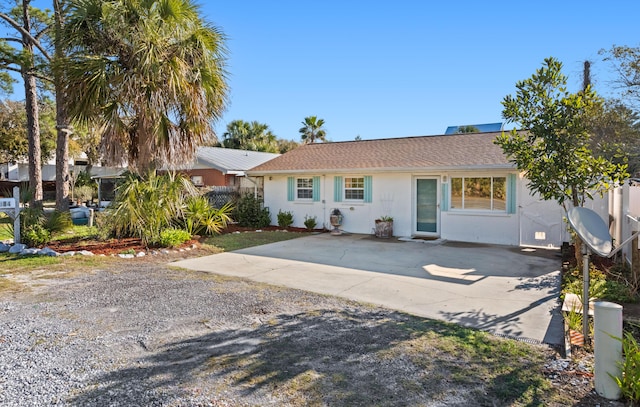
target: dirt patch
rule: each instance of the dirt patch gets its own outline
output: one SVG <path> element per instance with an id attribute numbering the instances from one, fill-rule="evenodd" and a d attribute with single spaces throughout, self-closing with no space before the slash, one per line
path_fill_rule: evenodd
<path id="1" fill-rule="evenodd" d="M 36 406 L 40 400 L 59 400 L 61 405 L 99 406 L 104 405 L 195 405 L 232 406 L 259 405 L 303 406 L 342 405 L 473 405 L 484 406 L 509 405 L 606 405 L 593 391 L 592 377 L 574 362 L 561 363 L 551 349 L 523 344 L 523 353 L 517 358 L 511 352 L 513 342 L 442 323 L 341 299 L 203 273 L 181 271 L 142 262 L 131 268 L 126 262 L 115 262 L 111 267 L 63 279 L 33 280 L 40 290 L 0 297 L 0 332 L 12 332 L 0 337 L 4 342 L 0 350 L 0 365 L 12 370 L 0 370 L 4 401 L 10 405 L 29 396 Z M 28 385 L 21 379 L 30 365 L 39 367 L 30 372 Z"/>

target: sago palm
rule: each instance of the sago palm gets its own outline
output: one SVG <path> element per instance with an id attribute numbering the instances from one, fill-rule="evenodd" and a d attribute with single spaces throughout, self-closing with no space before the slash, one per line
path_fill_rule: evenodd
<path id="1" fill-rule="evenodd" d="M 225 37 L 221 31 L 205 22 L 199 15 L 199 9 L 189 0 L 70 0 L 68 6 L 68 13 L 65 26 L 65 37 L 69 55 L 65 63 L 67 68 L 66 87 L 67 96 L 72 102 L 69 110 L 74 119 L 104 128 L 101 143 L 103 156 L 110 164 L 127 160 L 130 168 L 139 172 L 157 166 L 176 164 L 191 160 L 198 146 L 215 140 L 211 122 L 220 118 L 227 100 Z"/>

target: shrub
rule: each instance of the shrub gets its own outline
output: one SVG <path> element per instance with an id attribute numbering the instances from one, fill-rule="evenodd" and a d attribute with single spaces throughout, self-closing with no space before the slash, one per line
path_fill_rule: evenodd
<path id="1" fill-rule="evenodd" d="M 293 213 L 289 211 L 283 212 L 280 210 L 277 215 L 278 223 L 279 226 L 283 228 L 287 228 L 293 224 Z"/>
<path id="2" fill-rule="evenodd" d="M 198 192 L 189 179 L 184 176 L 170 172 L 158 175 L 152 171 L 143 178 L 134 174 L 128 174 L 122 183 L 118 185 L 115 199 L 108 210 L 108 219 L 106 223 L 113 228 L 112 232 L 115 237 L 139 237 L 146 245 L 159 243 L 161 231 L 172 226 L 176 221 L 183 218 L 187 200 L 191 197 L 197 196 Z"/>
<path id="3" fill-rule="evenodd" d="M 22 242 L 29 246 L 40 246 L 45 244 L 49 242 L 51 238 L 51 233 L 45 228 L 40 224 L 34 224 L 27 227 L 21 234 Z"/>
<path id="4" fill-rule="evenodd" d="M 81 202 L 91 201 L 94 195 L 94 188 L 88 185 L 83 185 L 85 186 L 76 187 L 74 190 L 74 194 L 75 198 Z"/>
<path id="5" fill-rule="evenodd" d="M 317 223 L 316 216 L 310 217 L 306 215 L 305 216 L 304 224 L 307 229 L 308 230 L 310 231 L 314 230 L 317 225 Z"/>
<path id="6" fill-rule="evenodd" d="M 85 186 L 94 187 L 96 186 L 96 180 L 95 180 L 91 178 L 91 174 L 88 172 L 83 170 L 79 172 L 76 178 L 74 185 L 76 188 Z"/>
<path id="7" fill-rule="evenodd" d="M 178 222 L 192 235 L 210 235 L 218 233 L 225 228 L 231 220 L 230 215 L 233 209 L 232 203 L 228 203 L 219 208 L 212 206 L 206 196 L 199 196 L 188 199 L 184 211 L 183 218 Z"/>
<path id="8" fill-rule="evenodd" d="M 41 207 L 25 207 L 20 214 L 20 228 L 21 234 L 20 238 L 23 243 L 32 246 L 40 246 L 48 243 L 51 239 L 52 233 L 61 232 L 66 230 L 72 226 L 70 215 L 68 212 L 64 212 L 54 211 L 46 215 Z M 13 235 L 13 225 L 10 225 L 11 233 Z"/>
<path id="9" fill-rule="evenodd" d="M 622 377 L 613 377 L 620 388 L 622 396 L 631 402 L 631 405 L 638 405 L 640 402 L 640 345 L 630 332 L 625 332 L 624 338 L 622 338 L 623 345 L 624 361 L 621 363 Z"/>
<path id="10" fill-rule="evenodd" d="M 159 245 L 162 247 L 174 247 L 178 246 L 187 241 L 191 238 L 191 234 L 185 230 L 172 228 L 163 230 L 160 234 Z"/>
<path id="11" fill-rule="evenodd" d="M 71 217 L 69 212 L 61 212 L 56 210 L 49 214 L 45 215 L 45 221 L 43 226 L 52 233 L 62 232 L 72 227 L 73 225 Z"/>
<path id="12" fill-rule="evenodd" d="M 271 217 L 268 208 L 262 208 L 262 202 L 250 194 L 246 194 L 239 198 L 232 215 L 233 219 L 238 222 L 239 226 L 248 227 L 260 228 L 268 226 L 271 224 Z"/>
<path id="13" fill-rule="evenodd" d="M 602 272 L 590 273 L 589 298 L 596 298 L 607 301 L 620 302 L 633 302 L 637 299 L 633 294 L 631 288 L 624 284 L 613 280 L 606 279 L 606 277 Z M 565 286 L 564 291 L 575 294 L 582 298 L 583 283 L 581 279 L 571 279 Z"/>

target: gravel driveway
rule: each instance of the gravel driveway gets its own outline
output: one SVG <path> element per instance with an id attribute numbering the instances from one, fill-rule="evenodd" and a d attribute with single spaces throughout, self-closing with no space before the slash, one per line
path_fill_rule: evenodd
<path id="1" fill-rule="evenodd" d="M 204 273 L 177 270 L 139 260 L 117 261 L 101 270 L 54 275 L 37 270 L 21 278 L 28 288 L 20 293 L 0 293 L 0 406 L 206 406 L 407 405 L 510 405 L 514 400 L 496 400 L 495 381 L 463 376 L 469 366 L 462 355 L 453 358 L 450 350 L 428 345 L 437 331 L 455 337 L 458 328 L 388 310 L 331 297 Z M 540 347 L 531 346 L 531 356 L 513 362 L 513 374 L 525 374 L 529 369 L 542 369 Z M 588 380 L 582 386 L 589 391 Z"/>

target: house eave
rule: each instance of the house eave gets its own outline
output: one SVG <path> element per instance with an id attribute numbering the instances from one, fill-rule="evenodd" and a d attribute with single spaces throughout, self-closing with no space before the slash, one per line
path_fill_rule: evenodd
<path id="1" fill-rule="evenodd" d="M 323 173 L 342 174 L 365 173 L 406 173 L 458 171 L 495 170 L 516 170 L 516 167 L 511 164 L 497 164 L 495 165 L 480 165 L 458 166 L 417 167 L 401 167 L 379 168 L 350 168 L 330 169 L 326 168 L 310 169 L 277 170 L 247 171 L 247 175 L 252 176 L 299 174 L 316 174 Z"/>

